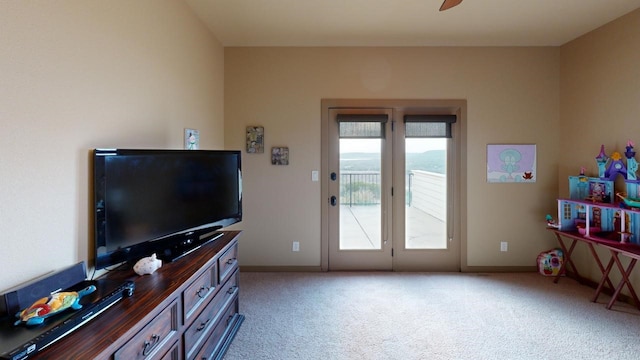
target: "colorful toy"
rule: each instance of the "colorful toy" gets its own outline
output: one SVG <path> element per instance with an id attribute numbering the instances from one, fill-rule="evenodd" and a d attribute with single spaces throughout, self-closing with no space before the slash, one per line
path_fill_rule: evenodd
<path id="1" fill-rule="evenodd" d="M 634 143 L 630 140 L 628 140 L 625 149 L 624 156 L 626 159 L 626 166 L 622 159 L 622 155 L 616 151 L 609 157 L 605 154 L 604 145 L 601 145 L 600 153 L 595 157 L 599 172 L 598 177 L 602 179 L 608 178 L 610 180 L 614 180 L 618 174 L 622 175 L 626 180 L 637 180 L 638 163 L 635 159 Z"/>
<path id="2" fill-rule="evenodd" d="M 627 169 L 625 165 L 622 161 L 622 157 L 620 153 L 616 151 L 611 156 L 611 161 L 605 172 L 605 177 L 607 177 L 611 180 L 614 180 L 620 173 L 626 180 L 627 176 Z"/>
<path id="3" fill-rule="evenodd" d="M 596 159 L 599 177 L 587 177 L 583 166 L 580 170 L 580 176 L 569 176 L 569 199 L 558 199 L 558 219 L 555 223 L 560 231 L 575 232 L 587 238 L 602 239 L 640 245 L 640 182 L 637 178 L 636 173 L 638 167 L 635 158 L 634 142 L 628 140 L 623 155 L 619 152 L 614 152 L 610 157 L 606 155 L 603 144 Z M 614 190 L 617 175 L 623 175 L 626 193 Z"/>
<path id="4" fill-rule="evenodd" d="M 627 197 L 620 193 L 616 193 L 616 196 L 622 200 L 625 205 L 629 208 L 636 208 L 636 209 L 640 208 L 640 199 L 635 198 Z"/>
<path id="5" fill-rule="evenodd" d="M 559 225 L 553 218 L 550 214 L 547 214 L 545 220 L 546 218 L 547 225 L 548 227 L 555 228 L 559 228 Z"/>
<path id="6" fill-rule="evenodd" d="M 563 253 L 561 249 L 553 249 L 548 251 L 540 253 L 537 259 L 539 273 L 546 276 L 555 276 L 559 274 L 563 263 Z"/>
<path id="7" fill-rule="evenodd" d="M 29 326 L 42 324 L 46 318 L 57 314 L 70 308 L 77 310 L 83 307 L 78 301 L 84 296 L 93 293 L 96 289 L 95 285 L 91 285 L 78 292 L 61 292 L 53 294 L 51 296 L 40 299 L 35 302 L 31 306 L 16 314 L 17 320 L 14 325 L 19 325 L 20 323 L 24 323 Z"/>
<path id="8" fill-rule="evenodd" d="M 603 178 L 605 177 L 605 168 L 609 158 L 606 154 L 604 149 L 604 145 L 601 145 L 600 153 L 599 154 L 596 158 L 596 162 L 598 167 L 598 177 Z"/>
<path id="9" fill-rule="evenodd" d="M 637 176 L 636 173 L 638 169 L 638 164 L 635 159 L 635 155 L 634 144 L 631 140 L 628 140 L 625 153 L 625 157 L 627 158 L 627 180 L 637 180 Z"/>
<path id="10" fill-rule="evenodd" d="M 569 176 L 570 199 L 583 200 L 602 203 L 613 203 L 614 181 L 610 180 L 584 176 Z"/>

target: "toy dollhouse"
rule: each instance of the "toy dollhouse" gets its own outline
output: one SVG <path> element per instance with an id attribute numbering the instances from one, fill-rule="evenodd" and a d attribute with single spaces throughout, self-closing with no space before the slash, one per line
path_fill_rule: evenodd
<path id="1" fill-rule="evenodd" d="M 636 244 L 640 245 L 640 183 L 637 179 L 636 173 L 638 165 L 635 159 L 634 144 L 629 140 L 624 153 L 625 163 L 622 154 L 615 152 L 610 156 L 606 155 L 603 144 L 596 159 L 598 170 L 598 177 L 589 177 L 584 174 L 584 167 L 579 176 L 569 176 L 569 186 L 570 194 L 569 199 L 558 199 L 558 220 L 555 225 L 560 231 L 571 232 L 577 232 L 586 238 Z M 615 179 L 619 176 L 623 176 L 625 183 L 625 193 L 615 191 Z"/>

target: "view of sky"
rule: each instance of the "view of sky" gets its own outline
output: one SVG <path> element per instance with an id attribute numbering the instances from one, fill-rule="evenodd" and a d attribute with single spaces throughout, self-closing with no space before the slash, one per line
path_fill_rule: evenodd
<path id="1" fill-rule="evenodd" d="M 340 153 L 350 153 L 354 152 L 369 153 L 380 152 L 381 139 L 340 139 Z M 405 139 L 406 149 L 406 153 L 421 153 L 430 150 L 442 150 L 446 149 L 446 138 L 411 138 Z"/>

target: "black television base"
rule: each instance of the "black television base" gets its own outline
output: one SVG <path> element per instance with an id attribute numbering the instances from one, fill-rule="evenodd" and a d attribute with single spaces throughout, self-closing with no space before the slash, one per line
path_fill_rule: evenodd
<path id="1" fill-rule="evenodd" d="M 195 240 L 191 239 L 183 241 L 170 247 L 165 248 L 163 251 L 159 251 L 158 257 L 165 262 L 172 262 L 177 260 L 199 249 L 199 248 L 224 236 L 224 232 L 215 232 L 212 236 L 208 236 L 200 239 Z"/>

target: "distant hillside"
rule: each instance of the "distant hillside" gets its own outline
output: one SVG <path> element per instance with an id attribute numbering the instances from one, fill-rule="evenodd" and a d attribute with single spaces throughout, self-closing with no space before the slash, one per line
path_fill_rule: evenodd
<path id="1" fill-rule="evenodd" d="M 407 153 L 407 169 L 414 170 L 424 170 L 444 174 L 446 169 L 446 154 L 445 150 L 433 150 L 422 153 Z M 341 171 L 380 171 L 380 159 L 379 154 L 365 153 L 345 153 L 341 155 Z"/>

